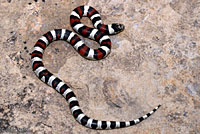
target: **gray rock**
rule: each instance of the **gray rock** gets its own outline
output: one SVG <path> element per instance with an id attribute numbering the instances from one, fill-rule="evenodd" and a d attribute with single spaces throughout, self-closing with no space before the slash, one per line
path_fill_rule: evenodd
<path id="1" fill-rule="evenodd" d="M 126 134 L 195 134 L 200 133 L 200 87 L 200 63 L 200 23 L 199 14 L 200 4 L 198 0 L 164 0 L 160 1 L 132 0 L 84 0 L 80 1 L 68 0 L 57 1 L 31 0 L 1 0 L 0 5 L 0 48 L 1 52 L 0 57 L 0 133 L 5 134 L 9 133 L 32 134 L 61 134 L 65 133 L 72 134 L 117 134 L 121 133 Z M 111 36 L 112 44 L 112 52 L 106 59 L 99 61 L 89 61 L 83 58 L 68 44 L 60 41 L 52 43 L 46 50 L 44 56 L 45 67 L 69 84 L 77 95 L 83 110 L 88 116 L 98 119 L 107 120 L 129 120 L 139 117 L 153 109 L 158 103 L 163 105 L 153 116 L 138 125 L 124 129 L 120 129 L 109 131 L 94 131 L 81 126 L 76 122 L 72 116 L 65 99 L 50 87 L 41 82 L 32 71 L 31 65 L 30 54 L 36 41 L 46 32 L 53 29 L 60 28 L 72 29 L 69 23 L 69 17 L 71 12 L 75 7 L 86 4 L 95 7 L 102 16 L 102 20 L 105 24 L 114 23 L 121 23 L 125 25 L 125 31 L 117 35 Z M 89 46 L 94 48 L 99 47 L 97 43 L 88 39 L 82 38 Z M 87 25 L 91 26 L 91 22 L 87 18 L 83 18 L 82 22 Z"/>

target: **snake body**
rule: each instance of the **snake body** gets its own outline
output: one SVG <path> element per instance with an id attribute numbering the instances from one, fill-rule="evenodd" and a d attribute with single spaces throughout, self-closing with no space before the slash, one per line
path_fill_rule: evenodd
<path id="1" fill-rule="evenodd" d="M 66 41 L 73 46 L 76 51 L 82 56 L 87 59 L 94 60 L 99 60 L 104 58 L 110 53 L 111 45 L 111 41 L 108 35 L 116 34 L 124 30 L 124 25 L 115 23 L 110 25 L 106 25 L 102 24 L 101 18 L 99 13 L 93 8 L 89 6 L 79 6 L 73 10 L 70 16 L 70 23 L 72 27 L 75 31 L 83 36 L 91 39 L 97 41 L 101 46 L 97 49 L 92 49 L 85 45 L 78 35 L 73 32 L 66 29 L 56 29 L 48 32 L 41 37 L 36 43 L 33 50 L 31 60 L 32 58 L 32 67 L 37 77 L 45 83 L 53 88 L 63 96 L 69 104 L 69 107 L 74 118 L 82 125 L 89 128 L 94 129 L 110 129 L 121 128 L 131 126 L 136 124 L 142 121 L 147 118 L 155 112 L 160 106 L 155 107 L 152 111 L 137 119 L 129 121 L 104 121 L 93 119 L 84 114 L 81 109 L 78 102 L 77 98 L 74 93 L 66 83 L 54 75 L 45 68 L 42 59 L 44 51 L 47 46 L 54 41 L 59 40 Z M 93 24 L 95 28 L 88 27 L 81 23 L 80 19 L 85 16 L 89 17 Z"/>

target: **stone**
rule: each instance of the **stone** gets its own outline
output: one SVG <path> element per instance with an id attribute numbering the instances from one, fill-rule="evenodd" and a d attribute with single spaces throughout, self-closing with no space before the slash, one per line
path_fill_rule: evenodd
<path id="1" fill-rule="evenodd" d="M 65 133 L 72 134 L 117 134 L 121 133 L 126 134 L 196 134 L 200 133 L 200 42 L 200 0 L 166 0 L 158 1 L 136 0 L 84 0 L 80 1 L 68 0 L 56 1 L 34 0 L 30 1 L 22 0 L 18 1 L 10 0 L 1 0 L 0 5 L 0 48 L 1 52 L 0 57 L 0 133 L 4 134 L 11 133 L 42 134 L 46 133 L 51 134 L 61 134 Z M 159 104 L 162 105 L 160 109 L 148 119 L 137 125 L 132 127 L 108 131 L 92 130 L 84 127 L 77 123 L 71 114 L 67 103 L 64 98 L 51 88 L 39 80 L 32 71 L 30 55 L 37 40 L 45 33 L 53 29 L 64 28 L 72 30 L 69 21 L 69 16 L 73 9 L 81 5 L 89 5 L 98 10 L 102 17 L 102 21 L 106 24 L 117 23 L 121 23 L 125 25 L 125 30 L 120 34 L 111 36 L 112 48 L 110 55 L 105 59 L 98 61 L 89 61 L 80 56 L 68 43 L 60 41 L 54 42 L 46 49 L 43 60 L 46 67 L 57 76 L 65 81 L 73 90 L 76 94 L 82 109 L 88 116 L 96 119 L 107 120 L 119 120 L 123 121 L 137 118 L 145 114 L 150 111 Z M 93 48 L 97 48 L 98 44 L 91 40 L 81 37 L 87 45 Z M 92 26 L 89 18 L 83 18 L 82 22 L 88 26 Z"/>

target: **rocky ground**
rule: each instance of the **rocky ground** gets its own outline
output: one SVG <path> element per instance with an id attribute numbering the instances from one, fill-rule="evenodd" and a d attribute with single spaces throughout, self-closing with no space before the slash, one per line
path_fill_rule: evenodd
<path id="1" fill-rule="evenodd" d="M 0 71 L 0 133 L 5 134 L 121 134 L 200 134 L 200 19 L 200 0 L 103 0 L 84 0 L 80 1 L 76 0 L 1 0 L 0 3 Z M 117 35 L 111 36 L 112 44 L 112 52 L 107 58 L 100 61 L 90 61 L 83 58 L 66 42 L 58 41 L 51 44 L 45 52 L 44 57 L 45 66 L 52 72 L 68 83 L 77 95 L 83 110 L 88 116 L 104 120 L 129 120 L 139 117 L 153 109 L 157 104 L 162 104 L 161 108 L 147 120 L 135 126 L 127 128 L 106 131 L 92 130 L 79 125 L 74 119 L 71 114 L 67 103 L 63 97 L 39 80 L 32 71 L 30 56 L 32 50 L 35 43 L 43 34 L 52 29 L 61 28 L 72 29 L 69 23 L 69 15 L 74 8 L 81 5 L 89 5 L 94 7 L 101 13 L 103 22 L 107 24 L 115 22 L 119 22 L 125 25 L 125 31 Z M 88 39 L 82 38 L 90 47 L 95 48 L 99 47 L 97 43 Z M 92 26 L 90 20 L 84 17 L 82 23 Z"/>

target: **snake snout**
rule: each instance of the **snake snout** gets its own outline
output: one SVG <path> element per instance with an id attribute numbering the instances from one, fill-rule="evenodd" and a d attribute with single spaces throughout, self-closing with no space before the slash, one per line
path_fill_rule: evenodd
<path id="1" fill-rule="evenodd" d="M 124 30 L 125 28 L 126 27 L 122 24 L 118 24 L 119 29 L 121 29 L 121 31 L 120 32 Z"/>
<path id="2" fill-rule="evenodd" d="M 122 24 L 115 23 L 113 24 L 112 25 L 113 29 L 115 30 L 115 34 L 121 32 L 125 29 L 125 26 Z"/>

